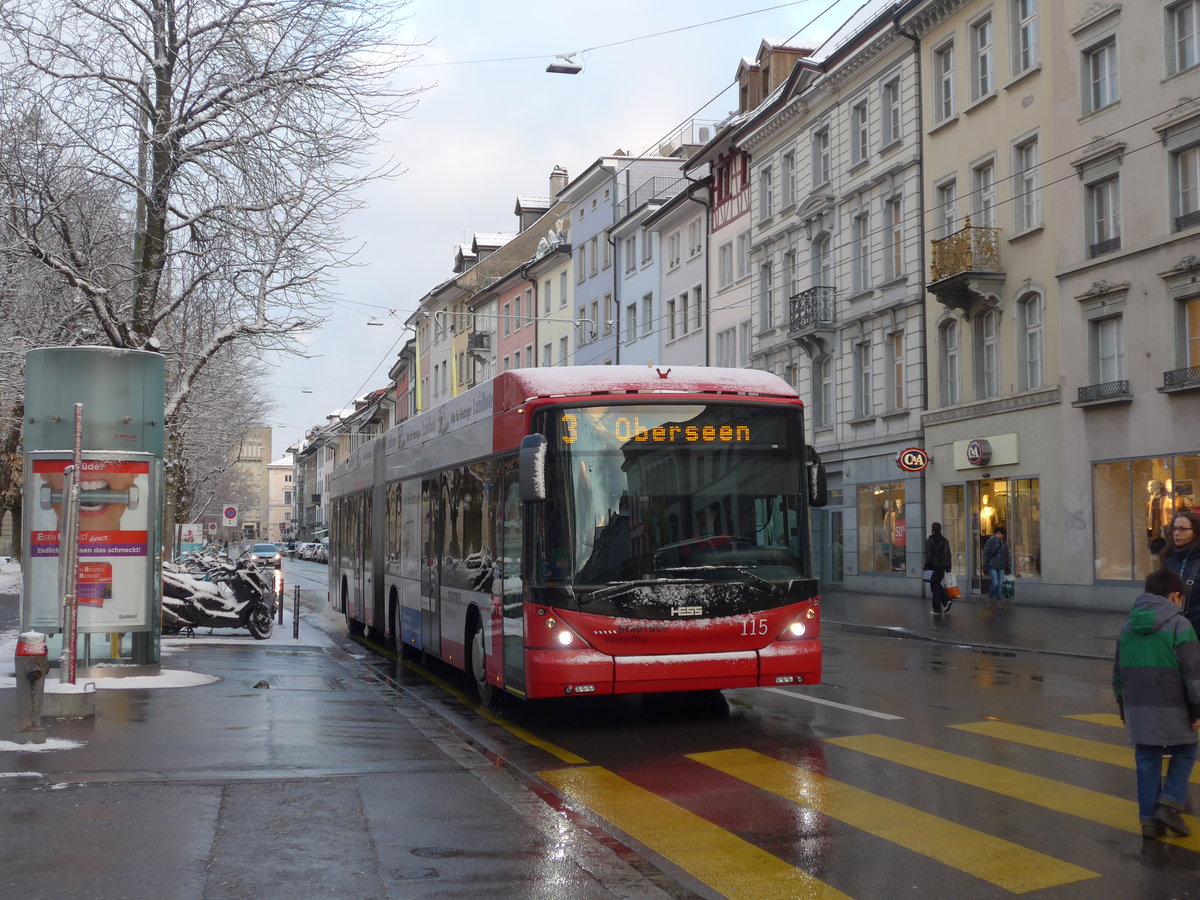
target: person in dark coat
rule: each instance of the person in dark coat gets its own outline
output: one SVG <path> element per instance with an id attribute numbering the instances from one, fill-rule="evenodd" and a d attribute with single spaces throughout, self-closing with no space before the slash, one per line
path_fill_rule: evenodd
<path id="1" fill-rule="evenodd" d="M 1190 510 L 1178 512 L 1173 519 L 1169 541 L 1162 555 L 1162 567 L 1179 574 L 1184 583 L 1184 613 L 1200 634 L 1200 514 Z"/>
<path id="2" fill-rule="evenodd" d="M 1004 574 L 1011 572 L 1011 555 L 1006 538 L 1006 530 L 1002 527 L 997 527 L 985 543 L 982 554 L 984 566 L 989 575 L 989 585 L 987 605 L 999 609 L 1005 608 L 1002 596 Z"/>
<path id="3" fill-rule="evenodd" d="M 952 563 L 952 551 L 949 543 L 942 533 L 942 525 L 935 521 L 931 526 L 931 532 L 925 543 L 925 552 L 924 569 L 932 571 L 930 580 L 932 608 L 935 615 L 942 615 L 949 611 L 951 601 L 943 584 L 944 575 L 950 571 Z"/>
<path id="4" fill-rule="evenodd" d="M 1200 725 L 1200 643 L 1190 622 L 1181 612 L 1184 585 L 1177 573 L 1161 568 L 1145 578 L 1144 591 L 1136 600 L 1118 638 L 1112 685 L 1129 741 L 1135 748 L 1137 794 L 1142 836 L 1156 838 L 1167 829 L 1181 836 L 1191 833 L 1180 812 L 1186 808 L 1189 779 L 1197 756 L 1197 729 Z M 1162 775 L 1162 757 L 1169 758 L 1165 780 Z"/>

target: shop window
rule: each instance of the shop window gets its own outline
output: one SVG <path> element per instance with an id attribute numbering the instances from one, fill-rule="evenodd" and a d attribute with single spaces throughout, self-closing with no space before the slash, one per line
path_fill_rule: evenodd
<path id="1" fill-rule="evenodd" d="M 906 573 L 906 546 L 905 491 L 903 483 L 893 482 L 858 486 L 858 521 L 859 573 Z"/>
<path id="2" fill-rule="evenodd" d="M 1018 479 L 996 478 L 971 483 L 971 521 L 974 558 L 973 570 L 981 591 L 987 589 L 987 574 L 982 565 L 982 547 L 999 526 L 1005 528 L 1012 558 L 1013 574 L 1018 578 L 1041 578 L 1040 527 L 1040 479 Z"/>
<path id="3" fill-rule="evenodd" d="M 1186 456 L 1144 458 L 1093 464 L 1093 497 L 1095 548 L 1095 577 L 1099 580 L 1140 581 L 1151 571 L 1159 567 L 1158 550 L 1170 536 L 1169 527 L 1177 512 L 1194 508 L 1196 501 L 1195 490 L 1200 481 L 1200 453 Z"/>
<path id="4" fill-rule="evenodd" d="M 965 502 L 965 489 L 963 485 L 949 485 L 942 488 L 942 507 L 940 515 L 940 521 L 943 527 L 943 534 L 949 542 L 953 556 L 953 571 L 965 574 L 967 565 L 967 520 Z"/>

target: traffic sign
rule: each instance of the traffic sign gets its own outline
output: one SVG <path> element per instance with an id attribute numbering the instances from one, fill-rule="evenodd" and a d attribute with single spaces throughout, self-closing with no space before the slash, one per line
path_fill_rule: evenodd
<path id="1" fill-rule="evenodd" d="M 238 507 L 234 505 L 228 505 L 224 507 L 223 514 L 226 525 L 235 526 L 238 524 Z"/>

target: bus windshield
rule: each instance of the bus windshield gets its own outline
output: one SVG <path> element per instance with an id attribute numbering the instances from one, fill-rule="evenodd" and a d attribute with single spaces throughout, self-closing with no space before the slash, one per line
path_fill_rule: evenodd
<path id="1" fill-rule="evenodd" d="M 568 586 L 582 609 L 588 607 L 587 594 L 618 583 L 640 582 L 754 581 L 778 585 L 809 576 L 803 473 L 804 455 L 801 414 L 799 408 L 729 403 L 683 403 L 572 407 L 547 411 L 541 424 L 548 440 L 545 520 L 534 556 L 542 584 Z"/>

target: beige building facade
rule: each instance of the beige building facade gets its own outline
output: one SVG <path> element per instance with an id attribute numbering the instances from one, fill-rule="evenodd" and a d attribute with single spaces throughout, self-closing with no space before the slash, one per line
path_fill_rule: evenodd
<path id="1" fill-rule="evenodd" d="M 1046 197 L 1052 209 L 1075 211 L 1056 228 L 1065 410 L 1062 423 L 1065 580 L 1127 599 L 1129 581 L 1138 581 L 1159 564 L 1150 544 L 1169 537 L 1174 512 L 1197 507 L 1200 484 L 1200 98 L 1200 3 L 1156 0 L 1139 3 L 1091 3 L 1076 0 L 1056 5 L 1058 49 L 1071 64 L 1056 72 L 1054 119 L 1059 124 L 1053 154 L 1059 161 Z"/>
<path id="2" fill-rule="evenodd" d="M 959 566 L 977 592 L 989 587 L 979 551 L 991 532 L 1005 527 L 1022 602 L 1125 609 L 1132 589 L 1158 561 L 1149 547 L 1176 510 L 1194 503 L 1198 406 L 1200 329 L 1197 176 L 1200 164 L 1198 114 L 1189 100 L 1199 92 L 1195 2 L 1116 3 L 1032 0 L 936 0 L 915 5 L 901 26 L 920 38 L 929 294 L 926 339 L 930 362 L 930 410 L 924 417 L 927 504 L 946 526 Z"/>

